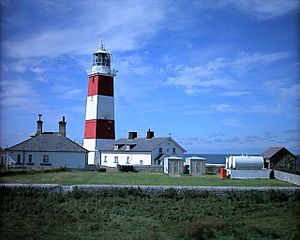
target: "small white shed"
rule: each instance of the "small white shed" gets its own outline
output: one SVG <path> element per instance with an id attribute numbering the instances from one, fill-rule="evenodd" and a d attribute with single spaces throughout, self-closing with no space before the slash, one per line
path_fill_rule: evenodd
<path id="1" fill-rule="evenodd" d="M 168 157 L 165 157 L 164 160 L 164 173 L 175 176 L 178 175 L 176 176 L 183 174 L 183 170 L 184 160 L 182 157 L 172 156 Z"/>
<path id="2" fill-rule="evenodd" d="M 194 157 L 189 157 L 185 159 L 185 165 L 188 165 L 189 167 L 189 174 L 193 175 L 194 176 L 200 175 L 205 173 L 206 167 L 205 162 L 205 158 L 200 157 L 196 156 L 192 156 Z"/>

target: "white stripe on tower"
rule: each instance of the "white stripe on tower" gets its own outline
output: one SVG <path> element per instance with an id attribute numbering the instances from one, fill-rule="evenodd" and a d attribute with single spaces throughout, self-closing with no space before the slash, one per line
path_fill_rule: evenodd
<path id="1" fill-rule="evenodd" d="M 85 127 L 84 132 L 84 147 L 90 151 L 88 158 L 88 164 L 100 164 L 100 157 L 99 150 L 102 150 L 103 145 L 115 139 L 114 107 L 114 82 L 115 70 L 111 71 L 110 63 L 111 55 L 106 51 L 102 45 L 100 49 L 97 52 L 93 53 L 93 66 L 88 76 L 88 93 L 86 105 Z"/>

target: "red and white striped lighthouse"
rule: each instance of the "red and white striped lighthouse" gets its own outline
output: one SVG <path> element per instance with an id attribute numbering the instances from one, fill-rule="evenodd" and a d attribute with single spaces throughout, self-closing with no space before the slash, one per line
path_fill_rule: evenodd
<path id="1" fill-rule="evenodd" d="M 111 69 L 111 54 L 105 50 L 103 43 L 101 44 L 101 48 L 93 53 L 93 65 L 90 71 L 88 71 L 88 91 L 86 105 L 85 125 L 83 146 L 90 151 L 88 157 L 88 164 L 100 164 L 100 155 L 99 150 L 101 150 L 102 146 L 110 141 L 116 140 L 115 139 L 114 104 L 114 78 L 116 71 Z"/>

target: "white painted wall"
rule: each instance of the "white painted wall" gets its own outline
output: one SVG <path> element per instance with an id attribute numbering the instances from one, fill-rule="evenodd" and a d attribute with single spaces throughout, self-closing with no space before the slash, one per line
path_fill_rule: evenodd
<path id="1" fill-rule="evenodd" d="M 117 164 L 124 165 L 151 165 L 151 154 L 149 153 L 128 153 L 124 152 L 120 153 L 108 152 L 102 152 L 101 155 L 101 165 L 109 167 L 116 167 Z M 115 157 L 118 157 L 118 163 L 115 162 Z M 127 157 L 129 161 L 127 163 Z"/>
<path id="2" fill-rule="evenodd" d="M 152 155 L 153 162 L 152 163 L 154 166 L 154 160 L 160 153 L 159 154 L 159 149 L 162 148 L 162 153 L 167 154 L 165 155 L 176 156 L 182 157 L 184 153 L 178 146 L 178 145 L 173 142 L 175 141 L 169 140 L 164 142 L 152 151 L 151 155 Z M 173 148 L 175 148 L 175 153 L 173 152 Z"/>
<path id="3" fill-rule="evenodd" d="M 21 161 L 22 165 L 18 165 L 16 166 L 33 167 L 57 167 L 78 168 L 85 168 L 86 154 L 87 153 L 80 153 L 82 152 L 77 153 L 73 152 L 28 152 L 14 151 L 12 152 L 8 152 L 8 157 L 16 162 L 17 162 L 17 156 L 19 153 L 21 157 Z M 48 155 L 49 157 L 49 163 L 52 165 L 41 165 L 42 162 L 43 164 L 43 155 Z M 34 164 L 28 164 L 29 155 L 32 155 L 32 163 Z"/>
<path id="4" fill-rule="evenodd" d="M 227 176 L 229 173 L 230 177 L 230 178 L 245 179 L 251 179 L 264 178 L 268 179 L 270 174 L 269 170 L 267 169 L 263 169 L 261 170 L 227 170 Z"/>
<path id="5" fill-rule="evenodd" d="M 87 159 L 88 157 L 88 164 L 95 165 L 93 164 L 98 165 L 100 165 L 100 152 L 97 150 L 91 150 L 93 151 L 89 151 L 88 154 Z"/>
<path id="6" fill-rule="evenodd" d="M 114 139 L 84 139 L 83 143 L 83 147 L 88 150 L 90 151 L 97 150 L 101 150 L 103 146 L 111 142 L 114 142 Z"/>
<path id="7" fill-rule="evenodd" d="M 105 119 L 114 120 L 114 97 L 108 96 L 98 95 L 94 95 L 96 96 L 89 96 L 87 97 L 86 108 L 86 115 L 85 119 L 87 120 L 98 119 Z"/>
<path id="8" fill-rule="evenodd" d="M 88 150 L 89 150 L 88 157 L 88 164 L 100 164 L 100 155 L 99 150 L 101 150 L 104 145 L 114 141 L 113 139 L 84 139 L 83 143 L 83 147 Z"/>

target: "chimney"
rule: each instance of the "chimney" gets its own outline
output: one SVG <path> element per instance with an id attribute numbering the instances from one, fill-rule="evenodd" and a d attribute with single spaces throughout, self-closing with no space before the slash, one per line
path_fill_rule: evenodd
<path id="1" fill-rule="evenodd" d="M 65 116 L 63 116 L 61 121 L 59 121 L 59 134 L 64 135 L 62 136 L 66 136 L 66 125 Z"/>
<path id="2" fill-rule="evenodd" d="M 37 128 L 36 135 L 37 136 L 42 134 L 42 129 L 43 121 L 41 120 L 42 114 L 38 114 Z"/>
<path id="3" fill-rule="evenodd" d="M 152 131 L 149 129 L 148 128 L 147 135 L 147 139 L 150 139 L 154 137 L 154 131 Z"/>
<path id="4" fill-rule="evenodd" d="M 137 138 L 137 132 L 133 131 L 132 131 L 128 133 L 128 138 L 129 140 L 133 140 L 133 139 Z"/>

